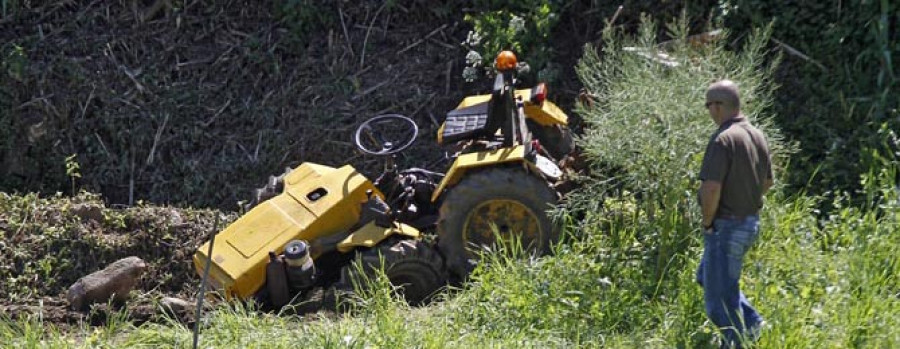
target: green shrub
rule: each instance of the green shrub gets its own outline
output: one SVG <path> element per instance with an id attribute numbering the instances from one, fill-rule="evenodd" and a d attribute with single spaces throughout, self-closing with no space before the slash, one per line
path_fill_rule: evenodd
<path id="1" fill-rule="evenodd" d="M 729 40 L 723 39 L 708 47 L 693 48 L 684 44 L 677 44 L 669 54 L 678 66 L 671 67 L 643 57 L 640 52 L 656 52 L 656 28 L 646 19 L 637 39 L 625 38 L 614 32 L 607 32 L 602 58 L 590 45 L 577 68 L 579 76 L 596 100 L 593 106 L 583 105 L 577 110 L 589 127 L 579 142 L 596 173 L 615 174 L 611 179 L 599 180 L 588 185 L 586 195 L 576 194 L 571 201 L 573 208 L 582 209 L 596 202 L 595 196 L 605 194 L 625 195 L 639 199 L 642 221 L 653 222 L 676 213 L 693 216 L 697 175 L 707 140 L 715 128 L 703 105 L 705 90 L 710 82 L 724 78 L 736 81 L 741 89 L 744 113 L 758 126 L 766 132 L 777 165 L 783 164 L 791 149 L 783 144 L 779 131 L 771 126 L 771 115 L 768 111 L 774 86 L 771 82 L 771 74 L 777 61 L 766 65 L 763 55 L 768 31 L 756 31 L 741 53 L 728 52 L 724 46 Z M 686 21 L 669 27 L 673 37 L 684 38 L 686 34 Z M 586 209 L 589 214 L 598 210 Z"/>
<path id="2" fill-rule="evenodd" d="M 700 216 L 696 202 L 697 176 L 707 140 L 716 127 L 704 107 L 705 93 L 708 83 L 725 78 L 733 80 L 741 87 L 744 113 L 766 133 L 777 164 L 782 164 L 791 150 L 782 142 L 778 129 L 771 126 L 770 104 L 774 87 L 770 77 L 776 65 L 765 63 L 764 54 L 769 31 L 757 30 L 740 53 L 728 51 L 725 46 L 730 40 L 724 38 L 708 46 L 694 47 L 686 44 L 687 22 L 685 18 L 669 26 L 670 36 L 681 40 L 670 48 L 667 65 L 659 59 L 646 58 L 657 54 L 657 31 L 650 18 L 645 18 L 635 39 L 614 31 L 606 31 L 602 59 L 594 47 L 588 45 L 577 69 L 580 78 L 595 100 L 593 105 L 581 105 L 578 110 L 588 127 L 579 142 L 595 173 L 606 173 L 605 177 L 589 180 L 582 191 L 569 197 L 569 208 L 584 215 L 580 232 L 602 245 L 602 255 L 611 255 L 609 264 L 634 264 L 617 275 L 631 292 L 638 292 L 634 306 L 662 298 L 677 300 L 686 313 L 681 315 L 692 321 L 701 320 L 694 312 L 702 298 L 693 290 L 689 299 L 676 289 L 693 279 L 688 271 L 696 266 Z M 707 334 L 670 340 L 691 342 L 707 338 Z"/>
<path id="3" fill-rule="evenodd" d="M 465 15 L 465 21 L 473 25 L 473 30 L 469 32 L 466 41 L 462 44 L 469 50 L 466 56 L 466 68 L 463 73 L 463 77 L 470 82 L 480 77 L 491 75 L 493 68 L 493 60 L 500 51 L 511 50 L 517 55 L 520 63 L 520 75 L 524 78 L 553 81 L 557 73 L 551 63 L 552 53 L 550 46 L 550 35 L 558 20 L 560 6 L 555 1 L 547 0 L 514 1 L 502 0 L 481 0 L 474 3 L 477 12 Z"/>
<path id="4" fill-rule="evenodd" d="M 772 37 L 804 54 L 807 58 L 788 56 L 785 67 L 779 73 L 779 80 L 785 85 L 776 101 L 777 121 L 787 136 L 799 143 L 801 150 L 800 156 L 791 162 L 789 180 L 794 187 L 804 188 L 813 194 L 846 190 L 853 191 L 861 188 L 858 179 L 874 165 L 868 155 L 873 150 L 883 154 L 896 152 L 900 147 L 885 142 L 887 134 L 879 129 L 900 130 L 900 70 L 900 37 L 897 25 L 900 21 L 900 2 L 885 0 L 874 1 L 856 0 L 837 2 L 780 2 L 753 0 L 721 0 L 726 26 L 739 34 L 747 32 L 751 28 L 772 23 Z"/>
<path id="5" fill-rule="evenodd" d="M 670 54 L 677 67 L 670 67 L 646 58 L 640 52 L 656 52 L 655 28 L 647 21 L 637 40 L 622 37 L 612 32 L 607 32 L 602 59 L 592 46 L 588 46 L 578 69 L 579 76 L 597 101 L 593 106 L 581 105 L 577 111 L 590 127 L 581 142 L 586 154 L 601 171 L 617 168 L 624 171 L 619 179 L 635 191 L 666 193 L 680 191 L 694 186 L 705 144 L 715 127 L 703 105 L 706 88 L 711 81 L 726 78 L 736 81 L 741 88 L 743 113 L 768 134 L 775 155 L 782 160 L 788 155 L 778 130 L 771 126 L 771 98 L 774 87 L 771 83 L 771 75 L 776 63 L 764 63 L 764 45 L 768 38 L 768 31 L 756 31 L 741 53 L 728 52 L 723 46 L 729 40 L 725 37 L 711 46 L 697 49 L 679 43 Z M 671 26 L 671 31 L 676 38 L 685 38 L 685 26 Z"/>

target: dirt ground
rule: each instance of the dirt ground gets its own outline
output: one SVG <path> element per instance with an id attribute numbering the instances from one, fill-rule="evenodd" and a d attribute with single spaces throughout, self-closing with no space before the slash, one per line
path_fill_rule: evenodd
<path id="1" fill-rule="evenodd" d="M 69 311 L 65 296 L 69 286 L 81 277 L 103 268 L 116 260 L 130 256 L 140 257 L 149 265 L 132 294 L 132 300 L 123 305 L 135 322 L 142 322 L 160 316 L 158 302 L 165 296 L 193 300 L 199 287 L 199 279 L 193 269 L 191 258 L 197 247 L 211 235 L 216 214 L 225 225 L 236 217 L 235 213 L 228 215 L 212 210 L 196 210 L 167 207 L 139 206 L 127 208 L 107 208 L 98 195 L 83 193 L 75 197 L 55 197 L 41 198 L 36 195 L 16 196 L 0 193 L 0 248 L 0 281 L 0 314 L 13 318 L 39 314 L 43 320 L 64 325 L 72 325 L 83 321 L 93 324 L 102 324 L 111 310 L 123 310 L 120 304 L 98 304 L 92 312 Z"/>
<path id="2" fill-rule="evenodd" d="M 419 141 L 398 160 L 405 166 L 438 167 L 443 155 L 433 144 L 439 121 L 467 93 L 486 90 L 489 81 L 467 85 L 460 76 L 464 65 L 462 43 L 468 30 L 455 6 L 447 7 L 454 15 L 435 13 L 421 2 L 343 1 L 303 1 L 303 7 L 283 8 L 292 2 L 219 0 L 207 3 L 185 2 L 174 8 L 169 1 L 78 1 L 35 3 L 0 22 L 0 50 L 4 77 L 0 82 L 0 190 L 49 193 L 70 189 L 64 165 L 68 156 L 80 165 L 78 187 L 102 194 L 109 204 L 133 205 L 140 200 L 166 205 L 235 209 L 235 202 L 246 199 L 249 188 L 261 185 L 268 176 L 305 161 L 333 165 L 349 162 L 369 175 L 381 170 L 380 160 L 363 156 L 351 144 L 352 131 L 363 121 L 377 114 L 400 113 L 414 118 L 421 130 Z"/>

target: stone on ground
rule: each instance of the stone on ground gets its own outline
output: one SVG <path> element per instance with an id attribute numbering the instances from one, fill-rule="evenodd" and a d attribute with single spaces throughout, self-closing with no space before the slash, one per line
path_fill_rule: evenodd
<path id="1" fill-rule="evenodd" d="M 96 303 L 105 303 L 111 300 L 121 303 L 125 301 L 136 284 L 139 278 L 147 268 L 147 264 L 140 258 L 131 256 L 112 263 L 104 269 L 83 277 L 70 286 L 67 295 L 67 299 L 71 307 L 76 310 L 84 310 L 90 305 Z"/>

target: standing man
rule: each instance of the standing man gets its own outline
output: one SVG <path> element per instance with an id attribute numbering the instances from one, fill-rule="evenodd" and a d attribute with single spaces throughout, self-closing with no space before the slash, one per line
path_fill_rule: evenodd
<path id="1" fill-rule="evenodd" d="M 737 85 L 729 80 L 721 80 L 710 85 L 706 94 L 706 106 L 712 119 L 720 127 L 711 137 L 707 146 L 700 173 L 701 183 L 699 197 L 702 210 L 702 224 L 704 235 L 704 252 L 697 275 L 698 282 L 703 286 L 706 312 L 709 318 L 722 332 L 724 339 L 723 347 L 741 347 L 742 340 L 752 340 L 762 323 L 762 318 L 751 305 L 740 290 L 739 284 L 744 256 L 758 236 L 759 217 L 758 213 L 763 204 L 762 195 L 773 185 L 773 174 L 768 146 L 764 134 L 750 123 L 740 111 L 740 99 Z"/>

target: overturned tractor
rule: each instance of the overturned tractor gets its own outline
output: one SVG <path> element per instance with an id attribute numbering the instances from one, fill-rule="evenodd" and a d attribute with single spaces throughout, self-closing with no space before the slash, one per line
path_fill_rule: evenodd
<path id="1" fill-rule="evenodd" d="M 254 299 L 276 308 L 319 287 L 349 290 L 380 268 L 411 304 L 421 304 L 447 283 L 462 280 L 474 269 L 479 249 L 495 244 L 498 238 L 516 238 L 528 250 L 545 254 L 559 237 L 559 229 L 546 213 L 560 198 L 560 185 L 568 180 L 565 165 L 575 149 L 567 125 L 567 115 L 553 103 L 546 100 L 547 90 L 544 83 L 530 89 L 514 90 L 516 57 L 505 50 L 496 59 L 497 74 L 491 94 L 467 97 L 448 114 L 436 137 L 439 144 L 449 148 L 453 164 L 444 174 L 417 168 L 399 170 L 391 157 L 410 146 L 418 134 L 418 126 L 409 118 L 396 114 L 376 116 L 357 127 L 354 140 L 357 147 L 366 154 L 385 157 L 385 171 L 373 182 L 348 165 L 336 168 L 306 162 L 278 177 L 272 177 L 265 187 L 256 190 L 245 214 L 218 234 L 210 255 L 208 241 L 194 255 L 194 265 L 201 274 L 210 263 L 208 284 L 229 298 Z"/>

